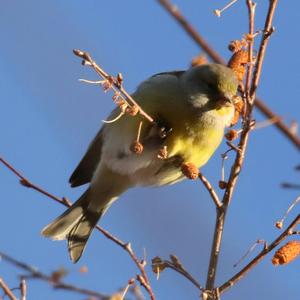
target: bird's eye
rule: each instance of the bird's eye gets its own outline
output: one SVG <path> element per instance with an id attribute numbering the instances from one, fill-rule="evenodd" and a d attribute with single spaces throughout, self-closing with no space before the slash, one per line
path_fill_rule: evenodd
<path id="1" fill-rule="evenodd" d="M 213 83 L 209 82 L 206 83 L 206 84 L 209 90 L 214 91 L 216 87 L 215 86 Z"/>

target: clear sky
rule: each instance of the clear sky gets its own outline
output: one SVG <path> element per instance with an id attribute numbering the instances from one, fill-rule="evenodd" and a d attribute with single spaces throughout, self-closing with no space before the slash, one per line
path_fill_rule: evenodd
<path id="1" fill-rule="evenodd" d="M 155 73 L 187 68 L 191 59 L 201 51 L 155 1 L 39 1 L 35 0 L 23 1 L 11 0 L 0 3 L 0 34 L 1 38 L 0 57 L 0 154 L 31 180 L 57 195 L 76 200 L 85 188 L 71 189 L 68 184 L 68 178 L 104 119 L 113 107 L 110 96 L 103 93 L 101 89 L 78 82 L 79 78 L 98 79 L 89 68 L 81 66 L 79 60 L 71 52 L 75 48 L 89 51 L 101 66 L 114 75 L 122 71 L 128 91 L 132 92 L 140 82 Z M 204 284 L 214 220 L 214 207 L 204 188 L 197 182 L 185 181 L 176 185 L 157 189 L 153 188 L 134 189 L 124 194 L 103 218 L 101 225 L 125 241 L 131 241 L 135 250 L 142 256 L 145 249 L 148 260 L 157 255 L 165 258 L 171 253 L 177 254 L 188 270 Z M 126 253 L 98 233 L 94 233 L 80 262 L 76 266 L 70 262 L 64 242 L 52 242 L 40 236 L 40 230 L 65 209 L 36 192 L 21 187 L 14 175 L 0 167 L 0 250 L 48 272 L 63 266 L 70 271 L 66 281 L 109 294 L 122 286 L 138 272 Z M 246 160 L 227 220 L 217 281 L 221 283 L 237 271 L 232 266 L 258 238 L 271 240 L 280 233 L 273 225 L 297 195 L 297 191 L 285 191 L 279 186 L 282 181 L 299 182 L 299 174 L 293 169 L 299 162 L 298 152 L 273 126 L 252 132 Z M 266 55 L 261 84 L 258 91 L 259 96 L 288 123 L 299 120 L 299 26 L 295 25 L 300 16 L 300 1 L 280 1 L 274 24 L 276 28 Z M 220 18 L 213 15 L 212 10 L 223 6 L 226 1 L 191 1 L 177 0 L 176 4 L 221 55 L 228 59 L 230 55 L 227 46 L 229 41 L 240 38 L 247 30 L 247 13 L 244 1 L 240 1 Z M 289 299 L 298 299 L 300 290 L 299 279 L 300 259 L 285 267 L 273 268 L 270 255 L 234 288 L 224 295 L 223 299 Z M 158 299 L 197 299 L 197 292 L 191 284 L 170 271 L 165 271 L 158 282 L 150 275 Z M 30 281 L 28 291 L 29 299 L 84 299 L 71 293 L 53 290 L 43 283 Z M 227 148 L 223 145 L 202 170 L 215 185 L 220 177 L 221 153 Z M 0 275 L 12 286 L 17 286 L 19 270 L 0 261 Z M 258 1 L 256 29 L 262 29 L 267 1 Z M 80 274 L 77 269 L 86 264 L 90 271 L 86 274 Z M 255 119 L 262 120 L 261 115 L 256 112 Z"/>

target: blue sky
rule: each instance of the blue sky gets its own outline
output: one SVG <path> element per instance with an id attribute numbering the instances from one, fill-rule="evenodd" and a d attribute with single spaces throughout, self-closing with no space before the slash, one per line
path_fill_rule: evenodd
<path id="1" fill-rule="evenodd" d="M 101 66 L 111 74 L 122 72 L 127 90 L 132 92 L 141 81 L 157 72 L 187 68 L 191 59 L 201 51 L 155 1 L 21 1 L 14 0 L 1 3 L 0 20 L 1 45 L 0 50 L 0 130 L 1 134 L 0 153 L 31 180 L 57 195 L 76 200 L 85 188 L 70 189 L 68 178 L 104 119 L 113 107 L 111 99 L 98 88 L 77 82 L 79 78 L 98 79 L 90 69 L 82 67 L 79 60 L 71 52 L 75 48 L 89 51 Z M 185 181 L 174 186 L 159 188 L 138 188 L 125 193 L 103 218 L 101 225 L 125 241 L 131 241 L 135 250 L 142 256 L 145 248 L 148 260 L 157 255 L 165 258 L 171 253 L 177 254 L 188 269 L 204 284 L 214 221 L 214 207 L 204 188 L 197 182 Z M 49 272 L 62 266 L 70 271 L 66 281 L 100 291 L 110 293 L 123 286 L 137 271 L 125 252 L 96 232 L 92 236 L 85 254 L 76 266 L 69 262 L 65 242 L 52 242 L 40 236 L 40 230 L 65 209 L 36 192 L 20 187 L 17 179 L 4 168 L 0 168 L 0 198 L 2 202 L 0 213 L 0 250 Z M 279 188 L 282 181 L 299 182 L 299 174 L 292 169 L 299 163 L 298 152 L 273 126 L 252 132 L 246 160 L 227 219 L 217 282 L 221 283 L 237 271 L 232 266 L 259 237 L 271 241 L 279 232 L 273 225 L 297 195 L 297 191 L 289 191 Z M 300 5 L 298 1 L 280 2 L 274 24 L 276 29 L 267 52 L 258 95 L 288 123 L 299 120 L 300 103 L 297 94 L 299 83 L 299 26 L 292 26 L 290 21 L 299 18 Z M 229 41 L 240 38 L 247 30 L 247 13 L 244 1 L 240 1 L 220 18 L 215 17 L 212 11 L 223 6 L 226 1 L 189 1 L 177 0 L 176 4 L 221 55 L 228 60 L 230 54 L 227 47 Z M 285 267 L 273 268 L 269 256 L 234 288 L 224 295 L 223 299 L 297 299 L 299 292 L 299 260 Z M 158 282 L 150 275 L 158 299 L 197 299 L 197 291 L 186 281 L 170 271 L 165 271 Z M 30 281 L 28 291 L 29 299 L 83 299 L 84 297 L 65 292 L 51 290 L 45 283 Z M 202 170 L 215 185 L 220 177 L 221 154 L 226 148 L 224 144 Z M 11 286 L 16 286 L 19 271 L 1 261 L 0 274 Z M 257 29 L 262 28 L 267 1 L 259 1 L 257 8 Z M 81 265 L 88 265 L 89 272 L 83 275 L 77 271 Z M 254 118 L 263 120 L 257 111 Z M 230 165 L 229 160 L 225 165 L 228 172 Z"/>

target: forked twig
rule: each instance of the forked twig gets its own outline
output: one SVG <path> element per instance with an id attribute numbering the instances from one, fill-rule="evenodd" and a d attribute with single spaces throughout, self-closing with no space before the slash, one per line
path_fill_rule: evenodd
<path id="1" fill-rule="evenodd" d="M 203 293 L 204 289 L 198 281 L 187 271 L 179 260 L 176 256 L 171 254 L 170 257 L 171 260 L 163 260 L 159 257 L 156 257 L 152 259 L 152 267 L 153 271 L 157 274 L 157 278 L 158 280 L 160 274 L 164 269 L 169 268 L 177 272 L 183 276 L 187 279 L 195 286 L 200 290 L 201 290 Z"/>
<path id="2" fill-rule="evenodd" d="M 150 122 L 153 123 L 155 122 L 153 118 L 142 109 L 138 104 L 129 94 L 123 87 L 121 82 L 112 76 L 111 76 L 104 71 L 92 58 L 89 53 L 86 52 L 81 50 L 76 49 L 72 51 L 75 55 L 83 59 L 85 63 L 86 65 L 86 63 L 92 67 L 96 72 L 99 75 L 106 80 L 117 90 L 125 97 L 125 101 L 126 101 L 131 105 L 133 105 L 138 108 L 138 111 L 140 115 L 141 115 Z"/>
<path id="3" fill-rule="evenodd" d="M 295 227 L 299 224 L 300 224 L 300 213 L 291 223 L 283 233 L 278 237 L 270 244 L 267 246 L 253 259 L 242 269 L 232 277 L 220 286 L 218 289 L 221 294 L 223 293 L 235 284 L 240 280 L 254 267 L 269 253 L 275 248 L 284 240 L 290 235 L 293 234 L 293 231 Z"/>
<path id="4" fill-rule="evenodd" d="M 3 280 L 0 276 L 0 286 L 4 292 L 5 294 L 6 295 L 7 295 L 10 300 L 17 300 L 17 298 L 13 293 L 12 291 Z"/>

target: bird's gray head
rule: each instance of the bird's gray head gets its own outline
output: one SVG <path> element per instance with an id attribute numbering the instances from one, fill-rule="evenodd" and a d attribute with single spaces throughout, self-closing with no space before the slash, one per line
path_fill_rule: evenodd
<path id="1" fill-rule="evenodd" d="M 236 95 L 238 86 L 238 79 L 230 68 L 219 64 L 208 64 L 194 67 L 185 72 L 183 80 L 184 80 L 185 86 L 192 102 L 193 106 L 198 107 L 206 107 L 213 108 L 218 106 L 227 105 L 232 105 L 233 97 Z"/>

